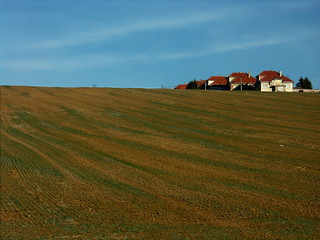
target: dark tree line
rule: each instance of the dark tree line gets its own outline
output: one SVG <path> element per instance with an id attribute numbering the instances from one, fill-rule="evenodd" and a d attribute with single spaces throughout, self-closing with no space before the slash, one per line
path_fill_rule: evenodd
<path id="1" fill-rule="evenodd" d="M 307 78 L 309 77 L 304 78 L 300 77 L 299 81 L 296 85 L 296 87 L 298 87 L 304 89 L 311 89 L 313 88 L 312 86 L 312 82 Z"/>
<path id="2" fill-rule="evenodd" d="M 190 81 L 187 86 L 187 89 L 198 89 L 198 85 L 196 81 L 197 80 L 192 80 L 194 81 Z"/>

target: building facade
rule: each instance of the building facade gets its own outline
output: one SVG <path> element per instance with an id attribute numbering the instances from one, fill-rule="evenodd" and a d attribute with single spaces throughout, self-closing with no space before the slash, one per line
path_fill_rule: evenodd
<path id="1" fill-rule="evenodd" d="M 272 71 L 263 71 L 257 76 L 257 80 L 259 81 L 260 86 L 260 90 L 263 92 L 293 92 L 293 85 L 294 81 L 283 75 L 281 71 L 280 72 Z"/>
<path id="2" fill-rule="evenodd" d="M 228 77 L 230 88 L 231 91 L 238 90 L 254 90 L 256 83 L 256 78 L 252 77 L 250 73 L 251 72 L 246 73 L 242 72 L 235 72 L 231 74 Z"/>
<path id="3" fill-rule="evenodd" d="M 294 81 L 287 77 L 283 75 L 281 71 L 279 72 L 270 70 L 268 71 L 264 71 L 255 77 L 251 76 L 250 72 L 247 73 L 243 72 L 235 72 L 227 76 L 212 76 L 206 80 L 193 80 L 196 82 L 198 89 L 213 90 L 229 90 L 233 91 L 240 90 L 259 90 L 263 92 L 294 92 L 293 87 Z M 176 89 L 186 89 L 189 84 L 181 84 L 174 88 Z"/>
<path id="4" fill-rule="evenodd" d="M 210 90 L 227 90 L 229 89 L 228 80 L 226 77 L 222 76 L 211 76 L 207 81 L 207 89 Z"/>

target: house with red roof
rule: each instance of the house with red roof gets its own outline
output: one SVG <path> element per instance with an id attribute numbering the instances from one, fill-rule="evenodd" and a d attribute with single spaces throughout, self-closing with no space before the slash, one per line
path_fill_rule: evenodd
<path id="1" fill-rule="evenodd" d="M 206 80 L 198 80 L 197 82 L 196 80 L 198 88 L 203 89 L 205 89 L 206 85 L 205 87 L 206 83 Z"/>
<path id="2" fill-rule="evenodd" d="M 206 85 L 206 80 L 193 80 L 197 83 L 197 87 L 200 89 L 205 89 Z M 186 84 L 181 84 L 176 86 L 174 89 L 187 89 L 188 83 L 184 83 Z"/>
<path id="3" fill-rule="evenodd" d="M 283 75 L 281 70 L 280 72 L 274 71 L 268 70 L 270 71 L 264 71 L 260 73 L 257 77 L 258 80 L 260 84 L 260 87 L 261 91 L 266 92 L 293 92 L 293 87 L 294 81 Z"/>
<path id="4" fill-rule="evenodd" d="M 188 85 L 189 84 L 179 84 L 181 85 L 177 85 L 174 89 L 186 89 Z"/>
<path id="5" fill-rule="evenodd" d="M 242 72 L 235 72 L 231 74 L 228 77 L 230 88 L 230 90 L 254 90 L 256 83 L 256 78 L 255 78 L 251 76 L 250 72 L 246 73 Z"/>
<path id="6" fill-rule="evenodd" d="M 211 90 L 228 90 L 229 88 L 228 81 L 227 77 L 221 76 L 212 76 L 208 79 L 207 80 L 207 84 L 206 89 Z"/>
<path id="7" fill-rule="evenodd" d="M 259 87 L 261 91 L 270 92 L 293 92 L 293 87 L 294 81 L 283 75 L 281 71 L 279 72 L 270 70 L 261 72 L 256 78 L 252 76 L 250 72 L 247 73 L 243 72 L 235 72 L 227 76 L 212 76 L 206 80 L 193 80 L 196 82 L 199 89 L 218 90 L 232 90 L 230 91 L 239 90 L 254 90 Z M 176 86 L 175 89 L 187 89 L 188 83 Z"/>

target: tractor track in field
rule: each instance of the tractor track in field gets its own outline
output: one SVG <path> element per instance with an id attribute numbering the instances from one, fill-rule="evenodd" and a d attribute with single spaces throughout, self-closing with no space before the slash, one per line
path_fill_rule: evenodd
<path id="1" fill-rule="evenodd" d="M 33 146 L 29 144 L 24 141 L 17 139 L 17 137 L 13 137 L 4 131 L 1 133 L 6 137 L 28 148 L 39 155 L 46 161 L 50 163 L 55 168 L 62 172 L 62 173 L 67 179 L 68 185 L 80 190 L 81 189 L 85 191 L 85 194 L 90 196 L 89 199 L 93 199 L 100 202 L 100 204 L 106 203 L 106 200 L 114 202 L 125 208 L 130 209 L 126 207 L 127 203 L 112 195 L 112 194 L 102 190 L 91 183 L 91 184 L 75 175 L 65 167 L 64 167 L 56 161 L 53 160 L 44 153 Z M 83 199 L 79 197 L 76 193 L 75 195 L 68 194 L 68 192 L 64 193 L 65 198 L 73 201 L 76 199 L 81 202 Z M 60 149 L 71 154 L 73 153 L 65 149 Z M 52 199 L 56 198 L 53 194 L 50 198 Z M 52 144 L 46 143 L 50 146 Z M 51 146 L 55 148 L 58 146 Z M 35 136 L 29 135 L 33 137 Z"/>
<path id="2" fill-rule="evenodd" d="M 50 202 L 61 202 L 61 206 L 65 202 L 74 203 L 78 202 L 80 204 L 89 205 L 93 211 L 96 205 L 101 205 L 112 202 L 118 204 L 121 208 L 125 208 L 130 209 L 125 206 L 129 205 L 117 198 L 107 191 L 103 191 L 91 183 L 91 184 L 81 179 L 57 162 L 53 160 L 44 153 L 35 148 L 35 147 L 5 133 L 4 136 L 28 148 L 36 153 L 40 156 L 46 161 L 53 165 L 57 169 L 62 172 L 66 179 L 62 181 L 57 185 L 61 187 L 62 193 L 56 193 L 55 191 L 49 192 L 42 194 L 42 199 L 46 200 L 46 198 Z M 33 194 L 37 186 L 29 180 L 28 182 L 28 186 L 24 185 L 25 189 L 29 189 L 29 193 Z M 117 216 L 115 215 L 113 217 L 116 221 Z M 69 191 L 71 187 L 73 190 Z M 59 200 L 60 197 L 63 201 Z M 36 210 L 37 206 L 33 209 Z M 94 199 L 94 202 L 91 200 Z"/>

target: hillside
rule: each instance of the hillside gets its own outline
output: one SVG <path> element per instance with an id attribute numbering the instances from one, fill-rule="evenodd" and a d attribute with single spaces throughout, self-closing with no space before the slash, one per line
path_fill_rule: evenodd
<path id="1" fill-rule="evenodd" d="M 77 88 L 1 87 L 1 229 L 2 239 L 318 239 L 320 214 L 319 199 L 320 95 L 299 93 L 225 92 L 214 91 Z"/>

